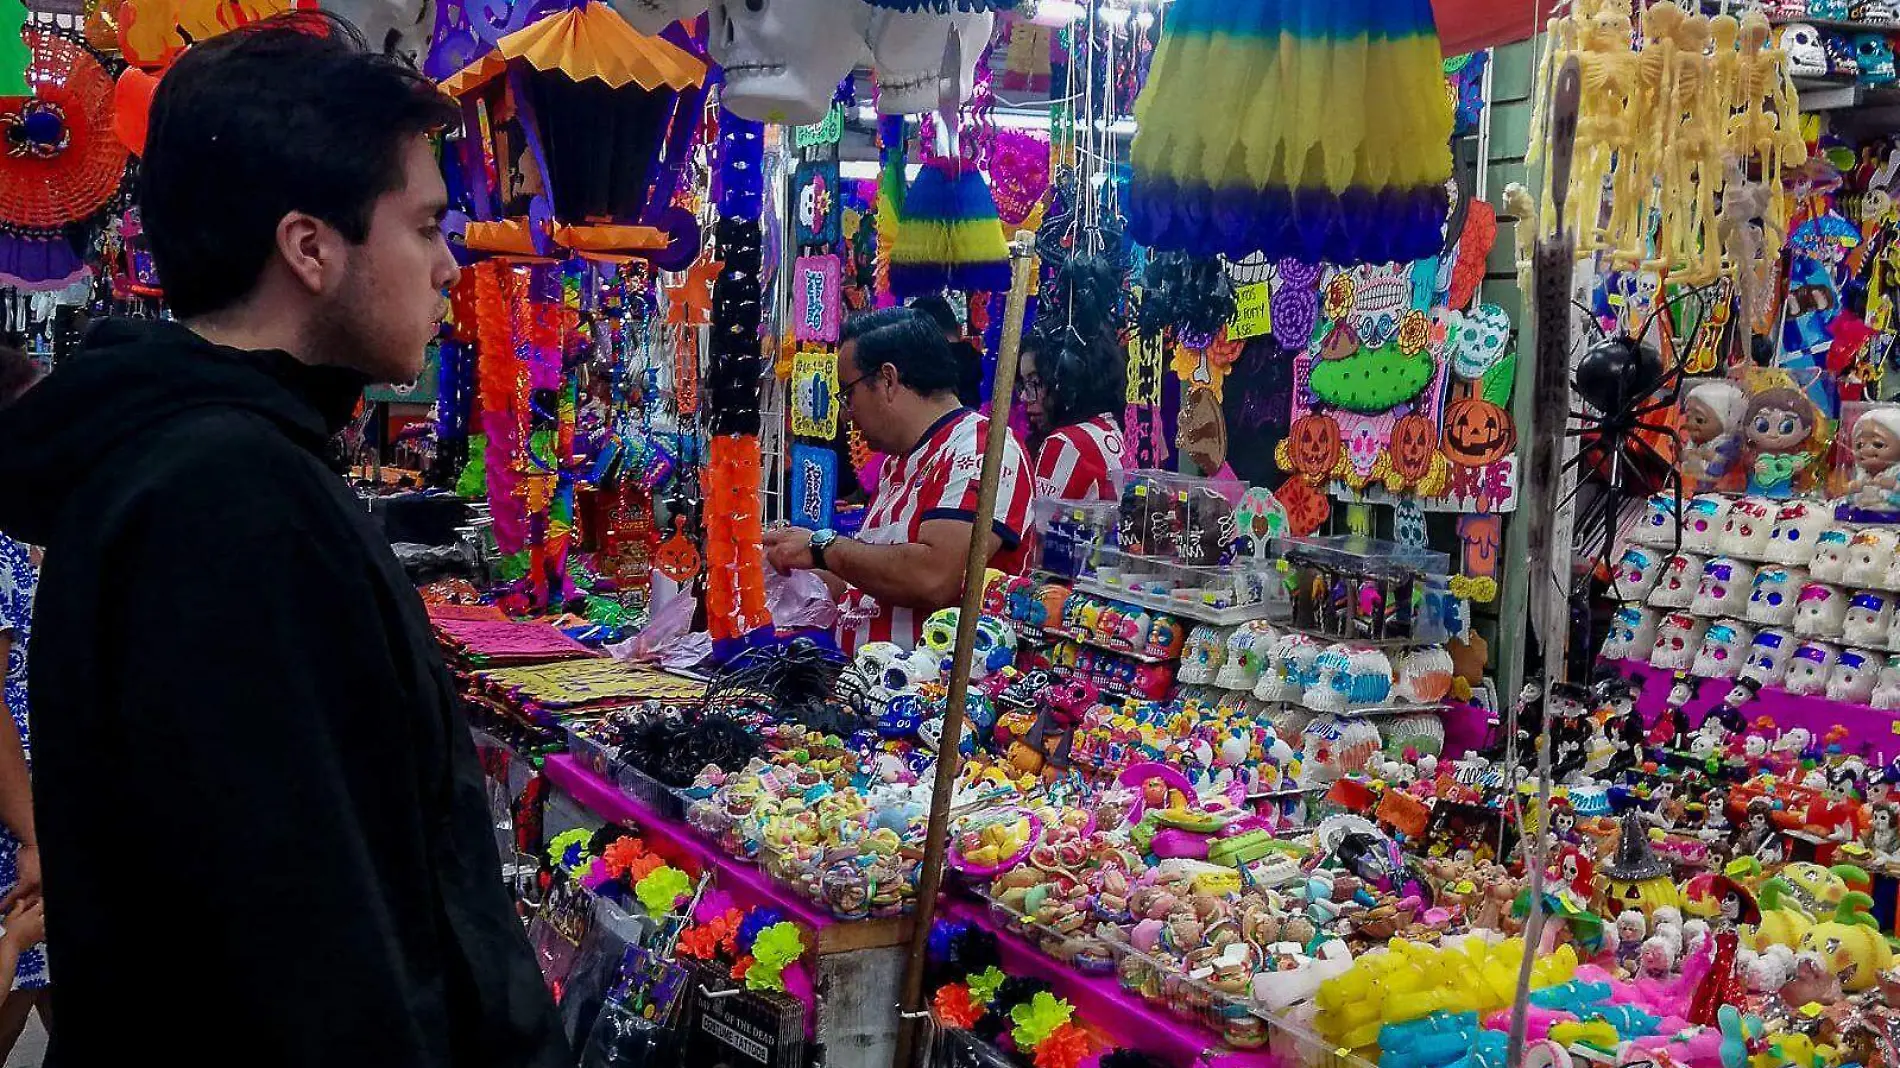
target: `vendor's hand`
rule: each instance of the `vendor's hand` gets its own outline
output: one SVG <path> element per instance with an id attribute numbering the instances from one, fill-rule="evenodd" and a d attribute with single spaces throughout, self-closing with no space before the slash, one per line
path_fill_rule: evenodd
<path id="1" fill-rule="evenodd" d="M 41 870 L 36 844 L 26 842 L 18 849 L 16 857 L 17 880 L 13 889 L 4 898 L 0 898 L 0 916 L 9 913 L 19 906 L 37 903 L 41 895 Z"/>
<path id="2" fill-rule="evenodd" d="M 29 905 L 18 906 L 4 917 L 5 939 L 24 950 L 45 941 L 45 927 L 42 900 L 36 899 Z"/>
<path id="3" fill-rule="evenodd" d="M 764 535 L 766 558 L 773 568 L 781 572 L 812 569 L 815 565 L 810 549 L 811 531 L 798 527 L 789 527 L 767 530 Z"/>

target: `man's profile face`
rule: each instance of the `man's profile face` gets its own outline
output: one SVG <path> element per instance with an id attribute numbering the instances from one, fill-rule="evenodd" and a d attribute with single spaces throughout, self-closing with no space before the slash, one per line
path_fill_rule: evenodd
<path id="1" fill-rule="evenodd" d="M 840 400 L 853 423 L 857 425 L 866 442 L 876 451 L 892 455 L 899 455 L 911 446 L 908 442 L 894 443 L 890 425 L 891 419 L 887 388 L 882 375 L 882 367 L 868 371 L 859 365 L 857 341 L 848 341 L 840 350 L 839 382 Z"/>
<path id="2" fill-rule="evenodd" d="M 337 292 L 326 300 L 318 315 L 318 346 L 326 362 L 357 369 L 379 382 L 401 384 L 413 381 L 423 371 L 425 352 L 447 311 L 446 290 L 453 285 L 459 273 L 440 226 L 449 198 L 428 137 L 418 134 L 401 149 L 402 183 L 376 200 L 365 240 L 348 248 L 345 275 Z"/>

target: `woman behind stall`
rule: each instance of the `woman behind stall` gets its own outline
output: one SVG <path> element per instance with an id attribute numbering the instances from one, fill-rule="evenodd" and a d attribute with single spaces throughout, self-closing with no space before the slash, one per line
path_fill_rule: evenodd
<path id="1" fill-rule="evenodd" d="M 1126 403 L 1126 363 L 1113 335 L 1104 329 L 1093 330 L 1044 320 L 1023 341 L 1018 374 L 1018 396 L 1028 422 L 1037 497 L 1067 500 L 1116 500 L 1123 467 L 1123 438 L 1118 417 Z"/>

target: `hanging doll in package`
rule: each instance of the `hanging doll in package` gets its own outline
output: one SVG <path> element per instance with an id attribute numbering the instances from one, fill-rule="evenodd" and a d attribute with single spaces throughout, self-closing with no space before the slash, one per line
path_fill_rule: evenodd
<path id="1" fill-rule="evenodd" d="M 1843 512 L 1851 511 L 1856 521 L 1882 521 L 1900 513 L 1900 407 L 1879 406 L 1865 409 L 1854 422 L 1850 439 L 1853 471 L 1847 486 Z"/>
<path id="2" fill-rule="evenodd" d="M 1682 428 L 1684 439 L 1681 455 L 1683 475 L 1692 481 L 1692 492 L 1699 493 L 1720 490 L 1741 470 L 1744 418 L 1748 405 L 1746 392 L 1738 385 L 1724 378 L 1698 382 L 1688 392 L 1682 404 Z"/>
<path id="3" fill-rule="evenodd" d="M 1752 395 L 1747 405 L 1743 432 L 1750 460 L 1748 493 L 1783 499 L 1792 496 L 1796 482 L 1812 464 L 1814 459 L 1811 443 L 1819 418 L 1813 402 L 1798 389 L 1777 386 Z"/>

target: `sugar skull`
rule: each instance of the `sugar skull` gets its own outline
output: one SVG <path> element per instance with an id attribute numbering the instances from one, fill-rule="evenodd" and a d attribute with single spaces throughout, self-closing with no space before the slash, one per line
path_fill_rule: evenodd
<path id="1" fill-rule="evenodd" d="M 1822 78 L 1828 75 L 1828 58 L 1820 33 L 1815 27 L 1806 23 L 1791 23 L 1782 28 L 1780 41 L 1782 49 L 1788 57 L 1788 69 L 1791 76 L 1803 78 Z"/>
<path id="2" fill-rule="evenodd" d="M 1444 700 L 1450 691 L 1455 669 L 1450 653 L 1444 646 L 1430 645 L 1409 650 L 1400 659 L 1395 694 L 1402 699 L 1420 703 L 1433 703 Z"/>
<path id="3" fill-rule="evenodd" d="M 1704 566 L 1692 607 L 1696 614 L 1708 616 L 1740 616 L 1747 605 L 1755 575 L 1755 568 L 1729 557 L 1718 557 L 1708 561 Z"/>
<path id="4" fill-rule="evenodd" d="M 1654 607 L 1674 609 L 1687 608 L 1694 600 L 1705 562 L 1703 557 L 1686 552 L 1674 554 L 1665 560 L 1661 577 L 1648 598 L 1648 603 Z"/>
<path id="5" fill-rule="evenodd" d="M 1840 655 L 1836 647 L 1826 642 L 1811 641 L 1801 644 L 1790 659 L 1781 685 L 1787 692 L 1799 696 L 1818 696 L 1825 692 L 1834 667 Z"/>
<path id="6" fill-rule="evenodd" d="M 1796 614 L 1793 627 L 1795 633 L 1804 638 L 1837 638 L 1841 635 L 1847 608 L 1847 597 L 1840 588 L 1825 583 L 1811 581 L 1798 593 Z"/>
<path id="7" fill-rule="evenodd" d="M 1783 504 L 1776 516 L 1769 542 L 1762 557 L 1771 562 L 1792 566 L 1806 566 L 1813 560 L 1821 537 L 1833 524 L 1831 511 L 1801 500 L 1792 500 Z"/>
<path id="8" fill-rule="evenodd" d="M 1855 41 L 1845 34 L 1828 31 L 1822 31 L 1822 43 L 1826 55 L 1829 77 L 1858 79 L 1860 72 L 1857 58 Z"/>
<path id="9" fill-rule="evenodd" d="M 1770 565 L 1757 570 L 1743 617 L 1751 623 L 1787 626 L 1793 622 L 1799 591 L 1809 580 L 1805 569 Z"/>
<path id="10" fill-rule="evenodd" d="M 1304 689 L 1315 672 L 1315 664 L 1321 648 L 1312 637 L 1301 634 L 1283 634 L 1271 647 L 1268 662 L 1254 690 L 1255 696 L 1265 701 L 1296 702 L 1301 700 Z"/>
<path id="11" fill-rule="evenodd" d="M 1772 537 L 1776 522 L 1776 508 L 1773 502 L 1761 497 L 1743 497 L 1732 504 L 1719 544 L 1721 552 L 1749 560 L 1762 559 Z"/>
<path id="12" fill-rule="evenodd" d="M 1694 675 L 1706 678 L 1732 678 L 1738 674 L 1754 636 L 1750 629 L 1732 621 L 1723 621 L 1710 625 L 1696 654 L 1691 670 Z"/>
<path id="13" fill-rule="evenodd" d="M 1850 553 L 1850 545 L 1854 532 L 1850 527 L 1832 526 L 1817 536 L 1815 553 L 1809 564 L 1810 575 L 1817 580 L 1829 582 L 1843 582 Z"/>
<path id="14" fill-rule="evenodd" d="M 1672 550 L 1676 549 L 1679 524 L 1679 499 L 1672 494 L 1656 494 L 1647 499 L 1643 518 L 1631 536 L 1632 541 L 1641 545 Z"/>
<path id="15" fill-rule="evenodd" d="M 1185 637 L 1183 625 L 1173 617 L 1157 614 L 1150 627 L 1146 644 L 1140 651 L 1144 656 L 1162 659 L 1170 659 L 1181 654 Z"/>
<path id="16" fill-rule="evenodd" d="M 1239 626 L 1229 637 L 1224 662 L 1215 675 L 1214 684 L 1225 689 L 1251 692 L 1257 684 L 1269 652 L 1280 636 L 1276 629 L 1262 621 L 1254 621 Z"/>
<path id="17" fill-rule="evenodd" d="M 1880 662 L 1864 651 L 1856 649 L 1846 649 L 1841 652 L 1829 675 L 1826 687 L 1826 695 L 1829 700 L 1857 704 L 1868 704 L 1878 683 Z"/>
<path id="18" fill-rule="evenodd" d="M 1859 80 L 1863 85 L 1880 86 L 1892 84 L 1896 79 L 1895 55 L 1888 38 L 1881 33 L 1861 33 L 1854 37 L 1853 44 Z"/>
<path id="19" fill-rule="evenodd" d="M 1177 670 L 1177 680 L 1184 685 L 1204 686 L 1211 683 L 1213 678 L 1225 661 L 1227 640 L 1233 629 L 1206 624 L 1199 624 L 1189 631 L 1182 649 L 1180 665 Z"/>
<path id="20" fill-rule="evenodd" d="M 1885 646 L 1895 615 L 1895 597 L 1882 592 L 1867 590 L 1855 593 L 1850 598 L 1843 624 L 1843 635 L 1846 641 L 1857 646 L 1878 648 Z"/>
<path id="21" fill-rule="evenodd" d="M 1717 551 L 1731 506 L 1727 498 L 1717 494 L 1701 494 L 1689 501 L 1684 507 L 1681 531 L 1682 535 L 1682 549 L 1687 552 L 1712 553 Z"/>
<path id="22" fill-rule="evenodd" d="M 918 650 L 926 650 L 941 662 L 946 662 L 953 657 L 960 616 L 960 608 L 953 607 L 939 610 L 927 617 L 921 629 Z"/>
<path id="23" fill-rule="evenodd" d="M 1708 625 L 1705 621 L 1685 613 L 1672 613 L 1659 619 L 1649 659 L 1652 667 L 1673 672 L 1687 670 L 1692 664 Z"/>
<path id="24" fill-rule="evenodd" d="M 1758 631 L 1750 645 L 1737 677 L 1765 686 L 1779 685 L 1784 678 L 1793 653 L 1799 643 L 1790 632 L 1779 629 Z"/>
<path id="25" fill-rule="evenodd" d="M 1844 585 L 1865 588 L 1880 588 L 1885 586 L 1889 568 L 1900 555 L 1900 535 L 1888 529 L 1870 528 L 1858 532 L 1850 541 L 1846 565 L 1843 570 L 1842 581 Z"/>
<path id="26" fill-rule="evenodd" d="M 1625 604 L 1613 614 L 1600 654 L 1606 660 L 1645 659 L 1653 647 L 1659 614 L 1654 610 L 1638 604 Z"/>
<path id="27" fill-rule="evenodd" d="M 1659 552 L 1649 548 L 1632 545 L 1625 550 L 1615 569 L 1612 581 L 1614 595 L 1621 600 L 1640 600 L 1648 596 L 1662 575 L 1663 557 Z"/>
<path id="28" fill-rule="evenodd" d="M 1900 655 L 1887 657 L 1882 665 L 1875 687 L 1868 701 L 1873 707 L 1885 710 L 1900 708 Z"/>
<path id="29" fill-rule="evenodd" d="M 1310 709 L 1323 712 L 1336 712 L 1345 710 L 1350 705 L 1349 696 L 1352 687 L 1351 676 L 1351 655 L 1344 645 L 1334 645 L 1320 652 L 1313 662 L 1314 678 L 1304 688 L 1301 700 Z"/>
<path id="30" fill-rule="evenodd" d="M 909 653 L 891 642 L 872 642 L 860 648 L 854 663 L 859 674 L 870 680 L 869 695 L 874 710 L 882 711 L 894 697 L 904 694 L 913 694 L 925 683 L 934 681 L 940 677 L 939 658 L 923 647 Z"/>
<path id="31" fill-rule="evenodd" d="M 985 614 L 978 619 L 973 650 L 971 673 L 972 679 L 981 679 L 1014 663 L 1017 641 L 1015 629 L 1008 622 Z"/>
<path id="32" fill-rule="evenodd" d="M 1849 7 L 1848 20 L 1865 24 L 1890 25 L 1900 21 L 1900 7 L 1891 0 L 1854 0 Z"/>

